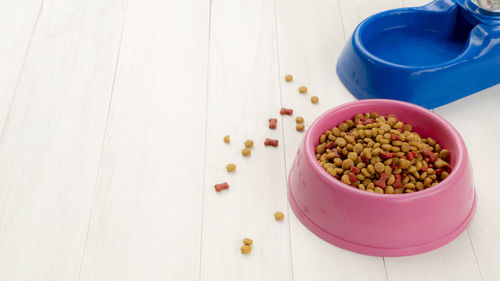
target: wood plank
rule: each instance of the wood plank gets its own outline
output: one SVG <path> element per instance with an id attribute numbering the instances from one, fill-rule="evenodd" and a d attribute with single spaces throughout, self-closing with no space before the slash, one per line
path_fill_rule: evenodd
<path id="1" fill-rule="evenodd" d="M 475 280 L 480 281 L 481 277 L 472 250 L 468 233 L 464 232 L 457 238 L 453 241 L 439 249 L 426 253 L 409 257 L 395 258 L 385 258 L 388 276 L 388 280 L 395 280 L 418 281 L 424 280 L 435 281 L 451 281 L 464 280 L 462 281 Z"/>
<path id="2" fill-rule="evenodd" d="M 283 152 L 282 122 L 278 120 L 278 127 L 275 131 L 268 128 L 268 117 L 279 118 L 280 100 L 276 39 L 275 13 L 273 1 L 263 0 L 250 1 L 238 0 L 212 0 L 209 81 L 205 183 L 201 280 L 292 280 L 288 218 L 281 222 L 275 221 L 273 215 L 276 210 L 286 212 L 287 205 L 285 172 Z M 248 255 L 241 255 L 240 250 L 244 236 L 254 239 L 253 251 Z M 255 144 L 250 157 L 246 158 L 240 154 L 246 139 L 253 139 Z M 227 181 L 231 186 L 229 190 L 218 193 L 214 191 L 214 184 Z M 279 147 L 264 147 L 263 142 L 266 137 L 280 139 Z M 225 165 L 230 162 L 237 164 L 237 171 L 231 175 L 226 172 Z M 231 135 L 231 144 L 225 144 L 222 139 L 225 134 Z"/>
<path id="3" fill-rule="evenodd" d="M 294 117 L 285 116 L 282 120 L 285 139 L 287 173 L 291 165 L 304 134 L 295 130 L 295 116 L 302 116 L 305 120 L 306 127 L 323 112 L 334 106 L 354 100 L 353 96 L 346 90 L 338 78 L 335 69 L 336 61 L 343 47 L 345 42 L 341 19 L 340 8 L 337 1 L 277 1 L 277 15 L 281 90 L 283 106 L 294 108 Z M 386 280 L 383 262 L 382 258 L 361 255 L 344 250 L 331 245 L 317 237 L 300 223 L 290 210 L 291 239 L 294 280 Z M 305 84 L 310 89 L 307 95 L 299 94 L 297 88 Z M 289 73 L 294 74 L 294 81 L 290 83 L 284 82 L 283 76 Z M 318 104 L 311 104 L 310 97 L 314 95 L 318 95 L 320 100 Z M 363 270 L 357 270 L 362 264 Z"/>
<path id="4" fill-rule="evenodd" d="M 204 159 L 205 111 L 208 43 L 209 2 L 202 0 L 177 1 L 173 0 L 129 0 L 107 129 L 100 172 L 80 280 L 197 280 L 199 275 L 201 216 Z"/>
<path id="5" fill-rule="evenodd" d="M 407 7 L 413 7 L 422 6 L 427 4 L 433 1 L 429 0 L 403 0 L 404 6 Z"/>
<path id="6" fill-rule="evenodd" d="M 354 1 L 350 0 L 339 0 L 340 4 L 340 8 L 342 12 L 342 19 L 346 38 L 350 37 L 358 24 L 363 20 L 368 17 L 376 13 L 392 9 L 404 7 L 402 0 L 358 0 Z"/>
<path id="7" fill-rule="evenodd" d="M 500 84 L 481 92 L 436 109 L 436 112 L 444 117 L 454 125 L 461 134 L 467 146 L 473 168 L 478 202 L 475 216 L 468 229 L 481 274 L 484 281 L 498 280 L 500 272 L 497 262 L 500 258 L 500 225 L 496 216 L 500 211 L 500 206 L 496 200 L 500 195 L 494 174 L 498 174 L 496 160 L 500 154 L 498 143 L 499 133 L 490 125 L 500 122 L 498 111 L 500 104 Z"/>
<path id="8" fill-rule="evenodd" d="M 73 1 L 56 0 L 45 1 L 31 45 L 3 137 L 0 143 L 0 279 L 12 281 L 21 280 L 75 280 L 78 276 L 97 174 L 122 25 L 124 7 L 121 1 Z"/>
<path id="9" fill-rule="evenodd" d="M 7 119 L 7 117 L 25 60 L 26 56 L 38 18 L 41 7 L 42 0 L 28 0 L 24 1 L 0 1 L 0 34 L 2 37 L 2 44 L 0 44 L 0 132 L 1 132 Z"/>

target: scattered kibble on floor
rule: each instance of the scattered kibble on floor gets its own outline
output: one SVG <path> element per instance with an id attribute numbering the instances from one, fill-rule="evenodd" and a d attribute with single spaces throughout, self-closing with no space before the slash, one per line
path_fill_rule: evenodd
<path id="1" fill-rule="evenodd" d="M 214 187 L 217 193 L 218 192 L 219 192 L 226 189 L 229 189 L 229 186 L 227 182 L 223 182 L 225 183 L 218 184 L 217 183 Z"/>
<path id="2" fill-rule="evenodd" d="M 266 146 L 272 146 L 277 147 L 278 145 L 278 140 L 269 138 L 266 138 L 264 144 Z"/>
<path id="3" fill-rule="evenodd" d="M 284 107 L 282 109 L 281 107 L 280 114 L 281 115 L 292 115 L 293 113 L 293 109 L 289 109 Z"/>
<path id="4" fill-rule="evenodd" d="M 242 155 L 245 156 L 250 156 L 251 154 L 251 150 L 247 148 L 243 148 L 242 151 Z"/>
<path id="5" fill-rule="evenodd" d="M 284 213 L 279 211 L 277 212 L 275 212 L 274 216 L 277 221 L 282 221 L 284 218 Z"/>
<path id="6" fill-rule="evenodd" d="M 234 172 L 236 169 L 236 165 L 232 163 L 226 165 L 226 170 L 229 172 Z"/>
<path id="7" fill-rule="evenodd" d="M 241 253 L 245 255 L 249 254 L 252 250 L 253 239 L 248 238 L 243 238 L 243 244 L 240 249 Z M 255 143 L 251 140 L 246 140 L 244 143 L 245 148 L 241 150 L 242 155 L 246 157 L 251 156 L 251 149 Z M 296 125 L 296 131 L 304 131 L 305 127 L 304 118 L 300 116 L 295 117 Z M 279 141 L 276 139 L 266 138 L 264 142 L 264 146 L 272 146 L 277 147 Z M 214 185 L 216 192 L 219 192 L 229 188 L 229 184 L 225 182 Z M 371 189 L 367 189 L 361 184 L 361 188 L 370 192 L 384 193 L 384 190 L 378 186 Z M 278 211 L 273 214 L 276 221 L 283 221 L 285 216 L 283 212 Z M 293 109 L 283 107 L 280 111 L 280 115 L 293 115 Z M 275 118 L 269 118 L 269 129 L 276 129 L 278 120 Z M 233 172 L 237 169 L 235 163 L 231 163 L 226 165 L 227 172 Z M 300 94 L 305 94 L 309 91 L 306 86 L 302 86 L 298 90 Z M 293 81 L 293 77 L 290 73 L 285 76 L 285 81 L 289 82 Z M 311 102 L 315 104 L 319 102 L 319 98 L 316 96 L 311 96 Z M 224 138 L 224 143 L 230 143 L 230 135 L 226 135 Z M 348 178 L 354 180 L 351 175 L 347 175 Z M 442 153 L 445 156 L 446 151 Z M 368 186 L 369 188 L 373 186 Z M 385 164 L 384 169 L 385 171 Z"/>
<path id="8" fill-rule="evenodd" d="M 246 140 L 244 144 L 246 148 L 252 148 L 254 144 L 253 140 Z"/>
<path id="9" fill-rule="evenodd" d="M 269 128 L 272 129 L 276 129 L 277 125 L 277 119 L 275 118 L 269 118 Z"/>
<path id="10" fill-rule="evenodd" d="M 399 120 L 392 114 L 381 116 L 376 113 L 355 114 L 355 116 L 326 131 L 320 136 L 319 144 L 316 148 L 316 157 L 322 167 L 332 176 L 346 184 L 365 191 L 383 194 L 396 194 L 417 192 L 434 186 L 449 176 L 452 169 L 449 163 L 450 152 L 439 145 L 432 137 L 422 137 L 417 133 L 412 131 L 412 126 Z"/>
<path id="11" fill-rule="evenodd" d="M 242 245 L 240 249 L 242 254 L 248 254 L 250 253 L 252 249 L 251 246 L 247 245 Z"/>

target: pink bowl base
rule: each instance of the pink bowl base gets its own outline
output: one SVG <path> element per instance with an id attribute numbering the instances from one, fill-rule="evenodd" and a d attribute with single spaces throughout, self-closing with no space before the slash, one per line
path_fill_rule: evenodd
<path id="1" fill-rule="evenodd" d="M 447 244 L 460 235 L 469 225 L 474 215 L 476 204 L 476 196 L 474 191 L 474 203 L 469 213 L 464 221 L 454 230 L 445 236 L 431 242 L 416 246 L 407 248 L 380 248 L 359 244 L 349 241 L 343 239 L 331 234 L 320 227 L 310 220 L 308 218 L 298 207 L 288 187 L 288 197 L 289 203 L 294 213 L 301 223 L 317 236 L 331 244 L 350 251 L 366 255 L 386 257 L 397 257 L 415 255 L 431 251 Z"/>

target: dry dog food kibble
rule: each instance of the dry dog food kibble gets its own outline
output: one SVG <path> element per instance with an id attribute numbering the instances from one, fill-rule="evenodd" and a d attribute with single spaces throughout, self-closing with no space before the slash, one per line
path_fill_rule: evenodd
<path id="1" fill-rule="evenodd" d="M 297 124 L 296 125 L 296 130 L 299 131 L 304 131 L 305 126 L 304 123 L 299 123 Z"/>
<path id="2" fill-rule="evenodd" d="M 293 109 L 283 108 L 285 107 L 281 108 L 280 113 L 282 115 L 292 115 L 293 113 Z"/>
<path id="3" fill-rule="evenodd" d="M 300 88 L 299 86 L 298 92 L 303 94 L 307 93 L 308 90 L 306 86 L 301 86 Z"/>
<path id="4" fill-rule="evenodd" d="M 252 249 L 251 246 L 247 245 L 242 245 L 240 249 L 242 254 L 248 254 L 250 253 Z"/>
<path id="5" fill-rule="evenodd" d="M 232 163 L 226 165 L 226 170 L 229 172 L 234 172 L 236 169 L 236 165 Z"/>
<path id="6" fill-rule="evenodd" d="M 291 82 L 293 80 L 293 76 L 291 74 L 287 74 L 285 77 L 285 79 L 287 82 Z"/>
<path id="7" fill-rule="evenodd" d="M 246 140 L 244 144 L 246 148 L 252 148 L 254 144 L 253 140 Z"/>
<path id="8" fill-rule="evenodd" d="M 228 183 L 224 182 L 225 183 L 218 184 L 217 183 L 214 187 L 217 193 L 218 192 L 219 192 L 226 189 L 229 189 L 229 187 Z"/>
<path id="9" fill-rule="evenodd" d="M 253 244 L 253 240 L 249 238 L 244 238 L 243 241 L 244 245 L 252 246 L 251 245 Z"/>
<path id="10" fill-rule="evenodd" d="M 278 145 L 278 140 L 267 138 L 266 137 L 264 144 L 266 146 L 272 146 L 277 147 Z"/>
<path id="11" fill-rule="evenodd" d="M 295 118 L 297 124 L 302 123 L 304 123 L 304 118 L 299 116 Z"/>
<path id="12" fill-rule="evenodd" d="M 284 213 L 282 212 L 275 212 L 274 216 L 276 220 L 280 221 L 284 219 Z"/>
<path id="13" fill-rule="evenodd" d="M 231 136 L 228 135 L 224 136 L 224 143 L 230 143 L 230 137 Z"/>
<path id="14" fill-rule="evenodd" d="M 242 155 L 245 156 L 250 156 L 251 154 L 251 150 L 247 148 L 243 148 L 242 151 Z"/>
<path id="15" fill-rule="evenodd" d="M 277 119 L 275 118 L 270 118 L 269 121 L 269 128 L 272 129 L 276 129 L 277 125 Z"/>
<path id="16" fill-rule="evenodd" d="M 319 102 L 319 97 L 315 96 L 313 96 L 311 97 L 311 101 L 314 105 L 315 104 Z"/>
<path id="17" fill-rule="evenodd" d="M 429 188 L 448 177 L 452 169 L 450 163 L 450 152 L 442 147 L 432 138 L 423 138 L 417 133 L 412 131 L 412 126 L 399 120 L 393 115 L 380 116 L 376 113 L 356 114 L 352 119 L 346 120 L 335 127 L 326 131 L 320 136 L 319 144 L 316 148 L 316 158 L 324 169 L 331 175 L 344 183 L 369 192 L 391 194 L 413 193 Z"/>

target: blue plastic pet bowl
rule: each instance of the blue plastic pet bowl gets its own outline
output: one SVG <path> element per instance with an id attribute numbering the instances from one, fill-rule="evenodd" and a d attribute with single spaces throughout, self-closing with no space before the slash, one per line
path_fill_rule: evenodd
<path id="1" fill-rule="evenodd" d="M 420 105 L 427 108 L 432 108 L 443 105 L 494 85 L 500 82 L 500 13 L 490 12 L 482 9 L 469 0 L 437 0 L 425 6 L 413 8 L 406 8 L 387 11 L 371 16 L 358 25 L 351 38 L 345 46 L 337 64 L 337 72 L 341 80 L 354 96 L 360 99 L 380 98 L 401 100 Z"/>

